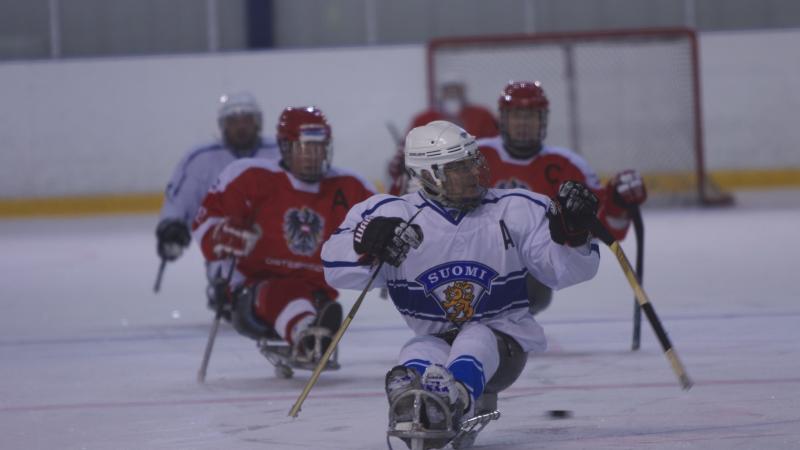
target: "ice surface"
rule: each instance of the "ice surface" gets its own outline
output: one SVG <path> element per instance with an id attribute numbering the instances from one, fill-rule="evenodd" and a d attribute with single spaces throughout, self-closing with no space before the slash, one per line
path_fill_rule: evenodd
<path id="1" fill-rule="evenodd" d="M 160 295 L 151 293 L 158 264 L 154 249 L 155 216 L 122 216 L 96 218 L 1 221 L 0 226 L 0 382 L 0 449 L 384 449 L 387 406 L 383 391 L 383 377 L 409 333 L 396 311 L 373 290 L 341 343 L 341 371 L 323 373 L 296 420 L 286 416 L 310 374 L 301 372 L 292 380 L 275 379 L 272 368 L 251 343 L 226 326 L 220 330 L 204 386 L 195 382 L 212 317 L 205 304 L 201 256 L 195 247 L 166 270 Z M 531 356 L 522 377 L 499 397 L 500 420 L 489 425 L 478 438 L 475 449 L 800 449 L 800 270 L 798 266 L 800 219 L 800 192 L 741 195 L 735 208 L 646 210 L 645 288 L 696 386 L 682 392 L 647 322 L 643 320 L 641 351 L 629 352 L 633 297 L 614 257 L 605 249 L 600 271 L 595 280 L 557 293 L 552 306 L 539 316 L 551 343 L 548 353 Z M 572 410 L 571 419 L 548 419 L 546 410 Z M 358 292 L 344 291 L 341 298 L 347 311 Z M 635 259 L 635 243 L 631 237 L 623 245 L 631 260 Z"/>

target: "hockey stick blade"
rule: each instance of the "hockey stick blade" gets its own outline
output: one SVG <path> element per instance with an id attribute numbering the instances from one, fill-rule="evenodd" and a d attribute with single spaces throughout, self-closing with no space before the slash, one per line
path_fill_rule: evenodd
<path id="1" fill-rule="evenodd" d="M 624 274 L 634 292 L 637 301 L 652 327 L 672 368 L 684 390 L 689 390 L 693 384 L 679 358 L 648 297 L 637 279 L 628 259 L 620 245 L 605 228 L 596 217 L 590 225 L 590 232 L 607 244 L 617 259 Z"/>
<path id="2" fill-rule="evenodd" d="M 639 284 L 643 286 L 644 254 L 644 227 L 640 209 L 637 205 L 630 208 L 630 213 L 632 220 L 637 248 L 636 255 L 636 274 Z M 635 298 L 634 300 L 633 323 L 631 350 L 636 351 L 640 348 L 641 340 L 641 309 Z"/>

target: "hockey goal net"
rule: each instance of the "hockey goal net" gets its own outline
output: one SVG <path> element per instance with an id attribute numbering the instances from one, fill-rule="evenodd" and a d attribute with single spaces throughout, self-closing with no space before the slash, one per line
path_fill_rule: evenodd
<path id="1" fill-rule="evenodd" d="M 638 169 L 646 179 L 651 204 L 729 203 L 730 196 L 715 189 L 705 173 L 704 162 L 697 38 L 695 33 L 687 28 L 638 30 L 470 37 L 437 39 L 428 44 L 428 91 L 431 104 L 442 81 L 463 80 L 470 101 L 495 111 L 500 92 L 509 80 L 540 80 L 550 102 L 547 144 L 570 148 L 583 155 L 603 179 L 625 168 Z"/>

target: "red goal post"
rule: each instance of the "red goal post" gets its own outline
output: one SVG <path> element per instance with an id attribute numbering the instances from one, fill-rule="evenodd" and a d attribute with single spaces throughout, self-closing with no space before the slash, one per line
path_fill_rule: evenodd
<path id="1" fill-rule="evenodd" d="M 715 189 L 707 176 L 704 165 L 701 98 L 697 36 L 693 30 L 681 28 L 639 30 L 549 33 L 521 35 L 483 36 L 436 39 L 429 42 L 427 49 L 428 89 L 429 101 L 433 104 L 440 83 L 455 79 L 463 81 L 470 101 L 487 107 L 496 113 L 498 94 L 509 80 L 539 80 L 551 101 L 547 141 L 549 145 L 570 148 L 583 155 L 602 178 L 606 178 L 623 169 L 634 168 L 642 173 L 647 183 L 652 203 L 682 204 L 689 203 L 716 204 L 731 202 L 731 197 Z"/>

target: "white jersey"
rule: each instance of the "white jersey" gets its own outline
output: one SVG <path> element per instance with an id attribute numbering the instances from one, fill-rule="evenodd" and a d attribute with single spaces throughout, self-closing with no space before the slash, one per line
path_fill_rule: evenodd
<path id="1" fill-rule="evenodd" d="M 595 240 L 577 248 L 559 245 L 552 241 L 545 212 L 550 200 L 545 196 L 522 189 L 489 189 L 480 207 L 467 213 L 449 212 L 439 204 L 418 193 L 402 196 L 376 195 L 353 207 L 340 227 L 323 246 L 322 256 L 326 280 L 331 286 L 338 288 L 363 289 L 371 275 L 372 267 L 360 264 L 353 247 L 353 231 L 360 222 L 370 216 L 400 217 L 420 226 L 424 236 L 421 247 L 411 250 L 403 264 L 397 268 L 384 264 L 373 287 L 386 286 L 395 305 L 416 335 L 427 335 L 440 333 L 470 322 L 478 322 L 511 336 L 527 351 L 542 351 L 547 347 L 542 329 L 530 313 L 525 278 L 529 274 L 553 289 L 562 288 L 593 278 L 599 265 L 599 249 Z"/>
<path id="2" fill-rule="evenodd" d="M 159 221 L 166 219 L 178 219 L 190 226 L 207 192 L 224 168 L 239 157 L 221 142 L 217 142 L 210 145 L 194 149 L 185 155 L 174 171 L 165 191 L 165 199 L 159 217 Z M 247 157 L 262 158 L 276 162 L 280 160 L 280 153 L 274 140 L 263 138 L 261 144 L 252 152 L 240 157 Z"/>

